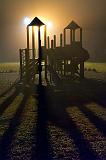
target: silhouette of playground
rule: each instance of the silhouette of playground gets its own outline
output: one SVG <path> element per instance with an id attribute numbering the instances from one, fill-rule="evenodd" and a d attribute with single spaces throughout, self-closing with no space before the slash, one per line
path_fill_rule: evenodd
<path id="1" fill-rule="evenodd" d="M 77 76 L 81 78 L 84 78 L 84 63 L 87 59 L 88 61 L 89 56 L 88 52 L 82 46 L 82 28 L 73 21 L 66 27 L 64 28 L 63 35 L 61 32 L 60 37 L 60 46 L 57 46 L 56 35 L 54 35 L 54 39 L 51 40 L 51 47 L 50 44 L 50 40 L 49 35 L 47 38 L 46 28 L 46 24 L 45 26 L 43 22 L 41 22 L 36 16 L 32 21 L 27 27 L 27 48 L 25 49 L 20 49 L 20 79 L 22 83 L 23 84 L 32 85 L 35 83 L 36 79 L 36 75 L 39 75 L 39 85 L 42 85 L 42 68 L 44 71 L 45 76 L 43 80 L 44 81 L 48 84 L 50 84 L 54 83 L 56 85 L 60 84 L 62 79 L 66 80 Z M 44 44 L 45 45 L 41 46 L 41 26 L 44 26 L 44 30 L 43 37 Z M 30 27 L 32 27 L 32 36 L 30 33 Z M 33 27 L 37 27 L 38 31 L 39 32 L 35 32 L 35 28 Z M 67 37 L 67 32 L 69 36 L 71 37 Z M 37 41 L 37 47 L 35 41 Z M 32 39 L 31 43 L 29 40 Z M 64 83 L 66 83 L 65 80 Z"/>
<path id="2" fill-rule="evenodd" d="M 71 58 L 66 55 L 63 64 L 63 59 L 65 51 L 70 49 L 71 50 L 70 46 L 63 47 L 63 55 L 61 59 L 59 54 L 59 60 L 58 62 L 58 58 L 54 60 L 55 57 L 54 52 L 58 55 L 58 49 L 62 52 L 61 47 L 44 49 L 40 46 L 41 42 L 39 41 L 40 54 L 47 53 L 47 59 L 44 61 L 42 55 L 40 55 L 41 60 L 39 63 L 39 59 L 33 60 L 28 57 L 29 52 L 29 48 L 24 50 L 20 50 L 20 78 L 19 82 L 16 82 L 16 88 L 12 87 L 8 91 L 1 95 L 0 99 L 4 98 L 0 106 L 0 159 L 5 160 L 13 159 L 18 160 L 26 159 L 30 160 L 53 160 L 51 159 L 60 160 L 65 160 L 63 159 L 72 160 L 70 159 L 79 160 L 105 160 L 106 158 L 106 99 L 105 100 L 106 92 L 106 82 L 99 81 L 95 79 L 88 79 L 84 78 L 84 61 L 88 59 L 89 55 L 88 55 L 87 51 L 84 51 L 85 56 L 82 56 L 82 51 L 80 56 L 83 58 L 79 61 L 80 57 L 77 57 L 79 62 L 77 64 L 77 68 L 79 63 L 81 67 L 76 74 L 76 70 L 69 71 L 63 67 L 69 62 L 71 67 L 76 58 Z M 42 62 L 45 62 L 44 71 L 46 82 L 43 86 L 42 72 Z M 58 72 L 57 66 L 59 62 L 60 64 L 60 58 L 62 67 Z M 38 84 L 36 84 L 36 74 L 38 74 L 39 80 Z M 37 68 L 38 66 L 38 72 L 35 71 L 34 67 Z M 32 49 L 31 52 L 34 53 L 35 49 Z M 79 28 L 79 26 L 74 23 L 75 26 Z M 29 67 L 31 62 L 32 69 Z M 25 62 L 22 61 L 25 57 Z M 53 39 L 51 42 L 53 46 Z M 70 24 L 73 26 L 73 22 Z M 82 42 L 79 42 L 81 46 Z M 23 53 L 25 56 L 23 59 Z M 64 29 L 67 29 L 70 25 L 69 26 Z M 74 38 L 74 32 L 73 35 Z"/>

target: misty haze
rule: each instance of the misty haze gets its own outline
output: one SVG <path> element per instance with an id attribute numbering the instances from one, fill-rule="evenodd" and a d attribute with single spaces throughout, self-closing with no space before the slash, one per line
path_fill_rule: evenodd
<path id="1" fill-rule="evenodd" d="M 106 0 L 100 0 L 46 0 L 0 0 L 0 160 L 106 160 L 106 10 Z"/>
<path id="2" fill-rule="evenodd" d="M 49 30 L 48 35 L 52 38 L 54 33 L 58 35 L 62 32 L 62 28 L 64 28 L 71 20 L 75 20 L 78 24 L 82 26 L 84 34 L 83 39 L 83 44 L 85 48 L 89 51 L 90 55 L 90 60 L 95 61 L 106 61 L 106 44 L 105 46 L 106 38 L 106 19 L 105 8 L 106 4 L 105 0 L 92 0 L 94 1 L 88 0 L 90 1 L 84 0 L 71 0 L 64 1 L 66 0 L 59 1 L 53 0 L 55 1 L 42 0 L 38 1 L 34 0 L 30 1 L 26 0 L 19 1 L 15 0 L 14 1 L 10 0 L 10 1 L 6 0 L 4 1 L 0 0 L 0 61 L 7 61 L 5 62 L 12 61 L 19 61 L 18 56 L 18 52 L 19 48 L 24 48 L 26 45 L 26 32 L 25 28 L 26 28 L 25 24 L 23 23 L 25 16 L 29 16 L 30 19 L 34 18 L 36 14 L 41 20 L 45 22 L 46 25 L 47 21 L 53 21 L 53 26 L 51 30 Z"/>

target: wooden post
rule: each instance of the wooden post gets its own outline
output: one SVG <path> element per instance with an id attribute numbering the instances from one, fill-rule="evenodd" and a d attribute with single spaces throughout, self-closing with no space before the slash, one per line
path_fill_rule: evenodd
<path id="1" fill-rule="evenodd" d="M 35 65 L 35 37 L 34 26 L 32 26 L 32 62 L 30 63 L 32 63 L 30 67 L 32 66 L 33 70 L 32 72 L 34 72 L 33 75 L 32 79 L 33 77 L 33 83 L 35 80 L 35 71 L 34 73 Z"/>
<path id="2" fill-rule="evenodd" d="M 32 51 L 33 57 L 33 61 L 35 61 L 35 43 L 34 30 L 34 26 L 32 26 Z"/>
<path id="3" fill-rule="evenodd" d="M 54 42 L 55 41 L 51 40 L 51 49 L 55 48 L 54 47 Z"/>
<path id="4" fill-rule="evenodd" d="M 29 27 L 27 25 L 27 48 L 29 52 Z"/>
<path id="5" fill-rule="evenodd" d="M 52 81 L 52 75 L 51 66 L 53 65 L 52 62 L 53 64 L 52 59 L 50 54 L 49 59 L 49 68 L 50 66 L 49 71 L 49 78 L 50 84 Z"/>
<path id="6" fill-rule="evenodd" d="M 47 55 L 45 55 L 45 78 L 47 81 Z"/>
<path id="7" fill-rule="evenodd" d="M 27 49 L 25 49 L 25 59 L 26 67 L 25 65 L 26 69 L 26 83 L 28 84 L 30 82 L 29 69 L 29 27 L 27 25 Z"/>
<path id="8" fill-rule="evenodd" d="M 73 42 L 75 42 L 75 29 L 73 29 Z"/>
<path id="9" fill-rule="evenodd" d="M 47 53 L 45 51 L 45 78 L 47 82 Z M 46 39 L 46 35 L 47 37 L 46 32 L 46 24 L 44 27 L 44 46 L 46 50 L 47 45 L 46 42 L 47 44 Z"/>
<path id="10" fill-rule="evenodd" d="M 54 35 L 54 48 L 56 48 L 56 35 Z"/>
<path id="11" fill-rule="evenodd" d="M 80 77 L 83 78 L 84 78 L 84 64 L 83 60 L 80 64 Z"/>
<path id="12" fill-rule="evenodd" d="M 82 46 L 82 28 L 80 28 L 80 38 L 81 48 Z"/>
<path id="13" fill-rule="evenodd" d="M 42 66 L 41 61 L 42 63 L 42 57 L 41 46 L 40 33 L 40 25 L 38 28 L 38 42 L 39 48 L 38 46 L 39 54 L 39 58 L 38 56 L 39 64 L 39 86 L 43 85 L 42 84 L 42 74 L 41 76 L 42 70 Z"/>
<path id="14" fill-rule="evenodd" d="M 62 60 L 61 62 L 61 77 L 63 73 L 63 69 Z"/>
<path id="15" fill-rule="evenodd" d="M 66 30 L 64 28 L 64 47 L 66 44 Z"/>
<path id="16" fill-rule="evenodd" d="M 66 66 L 67 70 L 66 68 L 66 74 L 68 74 L 68 60 L 66 60 Z"/>
<path id="17" fill-rule="evenodd" d="M 64 60 L 64 77 L 66 74 L 66 60 Z"/>
<path id="18" fill-rule="evenodd" d="M 48 45 L 48 49 L 50 49 L 50 39 L 48 35 L 47 39 Z"/>
<path id="19" fill-rule="evenodd" d="M 47 37 L 46 32 L 46 24 L 44 27 L 44 47 L 46 48 L 47 47 L 46 44 L 46 35 Z"/>
<path id="20" fill-rule="evenodd" d="M 25 60 L 26 66 L 25 64 L 26 70 L 26 84 L 29 84 L 30 83 L 30 79 L 29 66 L 29 50 L 27 49 L 25 49 Z"/>
<path id="21" fill-rule="evenodd" d="M 60 47 L 62 47 L 63 35 L 61 32 L 60 37 Z"/>
<path id="22" fill-rule="evenodd" d="M 70 31 L 70 45 L 72 45 L 72 28 Z"/>
<path id="23" fill-rule="evenodd" d="M 23 77 L 23 73 L 22 60 L 22 50 L 20 48 L 19 52 L 20 56 L 20 79 L 21 81 Z"/>

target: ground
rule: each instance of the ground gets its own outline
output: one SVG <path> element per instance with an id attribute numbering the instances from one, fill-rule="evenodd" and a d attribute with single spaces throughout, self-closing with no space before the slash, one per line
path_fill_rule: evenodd
<path id="1" fill-rule="evenodd" d="M 23 92 L 21 91 L 17 92 L 14 87 L 8 92 L 4 94 L 0 97 L 0 159 L 3 160 L 52 160 L 106 160 L 106 97 L 106 82 L 101 79 L 95 79 L 95 74 L 90 73 L 94 76 L 92 77 L 79 82 L 71 82 L 69 86 L 69 84 L 64 85 L 60 88 L 56 87 L 45 87 L 39 88 L 35 87 L 35 93 Z"/>

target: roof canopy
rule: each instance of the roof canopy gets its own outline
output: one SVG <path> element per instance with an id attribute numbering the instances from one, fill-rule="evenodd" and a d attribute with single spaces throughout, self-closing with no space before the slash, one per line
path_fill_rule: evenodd
<path id="1" fill-rule="evenodd" d="M 43 22 L 36 17 L 35 17 L 28 26 L 40 26 L 45 25 Z"/>
<path id="2" fill-rule="evenodd" d="M 70 24 L 66 27 L 64 28 L 67 29 L 76 29 L 81 28 L 76 22 L 72 21 L 73 22 L 69 23 Z"/>

